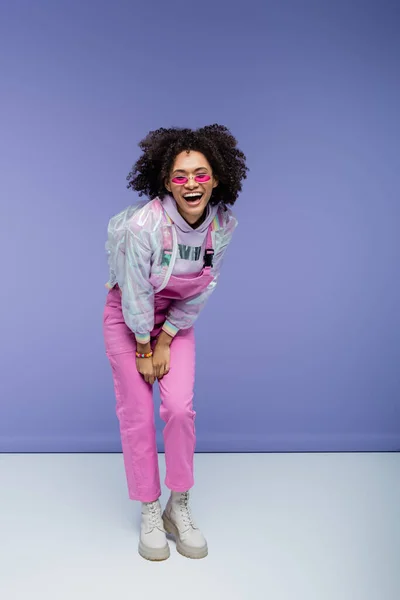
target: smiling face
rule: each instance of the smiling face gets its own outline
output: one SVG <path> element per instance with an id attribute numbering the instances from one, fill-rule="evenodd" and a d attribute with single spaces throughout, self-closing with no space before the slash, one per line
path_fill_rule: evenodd
<path id="1" fill-rule="evenodd" d="M 213 175 L 211 167 L 205 156 L 201 153 L 196 151 L 184 151 L 177 155 L 173 164 L 169 179 L 165 183 L 166 189 L 172 194 L 177 204 L 178 210 L 181 215 L 189 224 L 194 225 L 202 218 L 211 196 L 213 190 L 219 183 Z"/>

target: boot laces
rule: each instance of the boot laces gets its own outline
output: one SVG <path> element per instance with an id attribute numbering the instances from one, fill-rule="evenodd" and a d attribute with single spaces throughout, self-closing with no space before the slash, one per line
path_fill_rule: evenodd
<path id="1" fill-rule="evenodd" d="M 196 528 L 195 522 L 194 522 L 189 503 L 189 496 L 188 492 L 183 492 L 180 497 L 180 509 L 182 517 L 183 522 L 188 526 L 193 526 L 191 527 Z"/>
<path id="2" fill-rule="evenodd" d="M 147 503 L 148 508 L 149 516 L 150 523 L 153 528 L 158 528 L 162 530 L 163 530 L 163 524 L 160 510 L 159 509 L 157 502 Z"/>

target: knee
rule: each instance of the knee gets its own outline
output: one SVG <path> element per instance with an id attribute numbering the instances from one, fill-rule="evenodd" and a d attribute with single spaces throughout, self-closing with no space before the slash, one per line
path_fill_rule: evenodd
<path id="1" fill-rule="evenodd" d="M 184 403 L 162 403 L 160 409 L 160 416 L 165 422 L 173 420 L 175 422 L 183 422 L 192 421 L 195 417 L 195 412 L 192 407 L 192 399 L 190 399 Z"/>

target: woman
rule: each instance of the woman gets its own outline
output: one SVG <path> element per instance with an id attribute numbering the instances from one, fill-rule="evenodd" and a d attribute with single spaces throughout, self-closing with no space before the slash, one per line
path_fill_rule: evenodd
<path id="1" fill-rule="evenodd" d="M 217 283 L 223 257 L 238 221 L 227 206 L 235 203 L 247 173 L 244 154 L 238 149 L 236 141 L 227 128 L 219 125 L 212 125 L 196 130 L 172 128 L 151 132 L 139 145 L 143 153 L 128 176 L 128 187 L 149 198 L 146 202 L 129 207 L 109 220 L 107 247 L 110 271 L 109 288 L 104 315 L 104 331 L 106 350 L 112 369 L 129 497 L 142 502 L 142 518 L 139 552 L 147 560 L 165 560 L 170 554 L 166 532 L 175 536 L 178 552 L 190 558 L 204 558 L 208 552 L 206 540 L 194 522 L 189 505 L 189 491 L 193 484 L 193 463 L 195 444 L 193 397 L 195 373 L 195 343 L 193 325 Z M 161 494 L 155 431 L 152 389 L 155 379 L 159 382 L 161 401 L 160 415 L 165 423 L 164 436 L 166 467 L 165 483 L 172 493 L 162 515 L 159 499 Z"/>

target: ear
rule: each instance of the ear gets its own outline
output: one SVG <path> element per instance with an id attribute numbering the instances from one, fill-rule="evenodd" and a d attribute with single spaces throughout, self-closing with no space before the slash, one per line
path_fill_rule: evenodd
<path id="1" fill-rule="evenodd" d="M 164 185 L 167 190 L 167 191 L 171 193 L 172 192 L 171 187 L 168 182 L 168 179 L 165 179 L 164 181 Z"/>
<path id="2" fill-rule="evenodd" d="M 213 187 L 213 189 L 217 187 L 219 183 L 218 179 L 214 178 Z"/>

